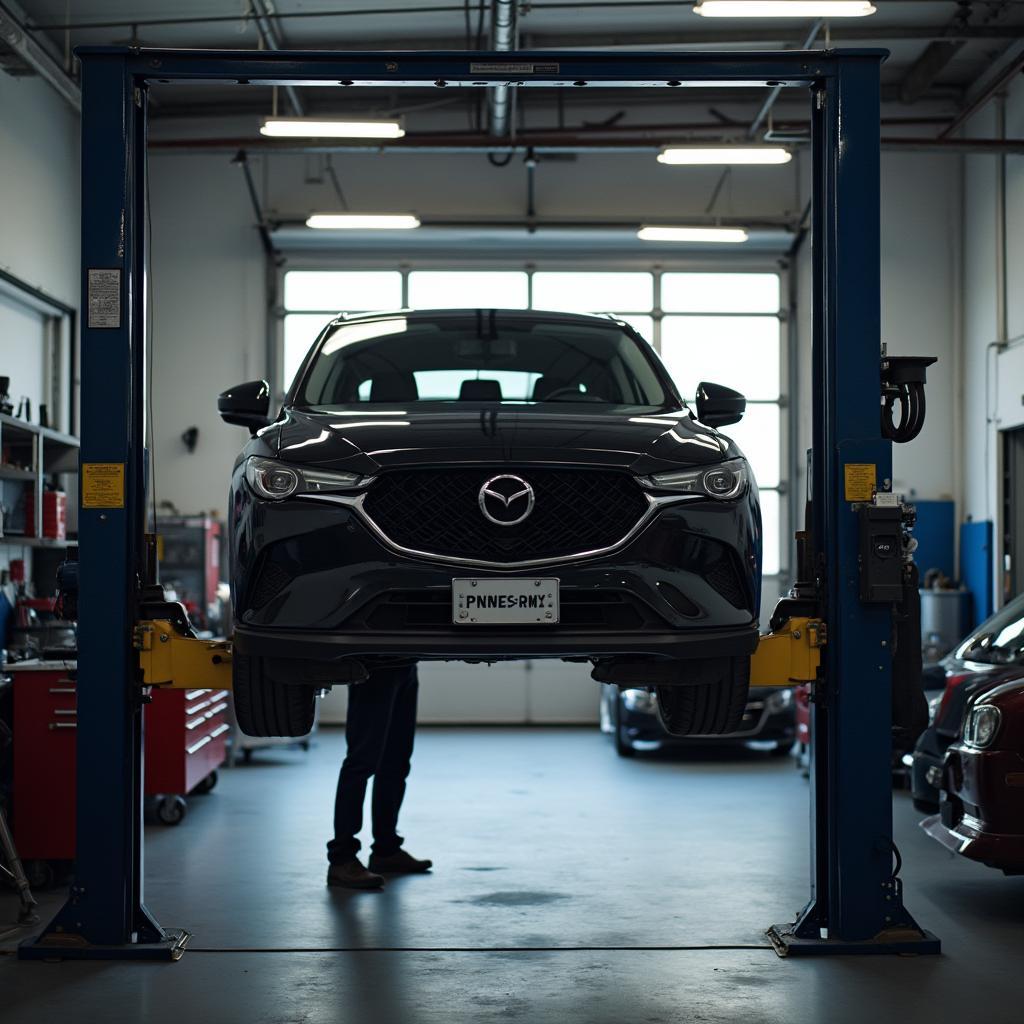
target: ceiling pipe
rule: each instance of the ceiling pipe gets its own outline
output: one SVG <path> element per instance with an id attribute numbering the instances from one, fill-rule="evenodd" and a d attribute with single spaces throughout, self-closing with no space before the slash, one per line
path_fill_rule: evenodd
<path id="1" fill-rule="evenodd" d="M 491 50 L 499 52 L 512 51 L 515 35 L 516 0 L 492 0 L 491 33 Z M 510 87 L 506 84 L 499 84 L 488 90 L 488 124 L 490 134 L 497 139 L 507 135 L 509 131 L 511 96 Z"/>
<path id="2" fill-rule="evenodd" d="M 79 86 L 64 70 L 49 48 L 30 36 L 24 22 L 23 12 L 14 4 L 9 2 L 0 2 L 0 39 L 33 71 L 39 75 L 60 94 L 75 111 L 81 113 L 81 95 Z"/>
<path id="3" fill-rule="evenodd" d="M 748 138 L 753 139 L 769 114 L 782 90 L 782 85 L 776 85 L 771 90 L 747 132 Z M 799 49 L 808 50 L 812 47 L 824 23 L 823 19 L 816 19 Z"/>
<path id="4" fill-rule="evenodd" d="M 531 33 L 524 41 L 524 49 L 655 45 L 662 47 L 674 45 L 714 46 L 719 45 L 761 45 L 787 41 L 783 24 L 758 22 L 758 29 L 717 27 L 711 32 L 706 30 L 687 32 L 665 30 L 552 33 Z M 871 25 L 868 19 L 855 19 L 855 23 L 842 25 L 836 31 L 846 45 L 861 42 L 884 42 L 890 40 L 973 39 L 995 39 L 1014 40 L 1020 37 L 1020 26 L 995 24 L 956 26 L 909 24 L 879 26 Z M 238 23 L 238 13 L 210 15 L 172 15 L 148 18 L 134 16 L 71 21 L 32 19 L 26 26 L 32 31 L 84 31 L 117 28 L 147 28 L 193 25 Z M 461 14 L 465 8 L 461 2 L 420 6 L 362 7 L 353 4 L 349 8 L 328 10 L 316 8 L 272 12 L 273 22 L 358 18 L 405 19 L 418 14 Z M 346 48 L 353 50 L 417 49 L 429 44 L 433 49 L 463 49 L 464 39 L 410 37 L 404 40 L 346 40 Z M 679 7 L 679 0 L 643 4 L 624 0 L 617 4 L 596 4 L 591 0 L 556 3 L 532 3 L 533 12 L 587 10 L 604 7 L 624 9 L 630 6 L 663 7 L 675 14 Z"/>
<path id="5" fill-rule="evenodd" d="M 273 0 L 250 0 L 250 11 L 264 45 L 267 49 L 276 50 L 285 49 L 282 38 L 275 23 L 276 13 L 273 6 Z M 290 85 L 285 85 L 283 89 L 295 116 L 300 117 L 305 116 L 305 108 L 301 98 L 296 88 Z"/>
<path id="6" fill-rule="evenodd" d="M 1016 56 L 1004 70 L 996 75 L 956 116 L 939 135 L 939 139 L 947 139 L 988 103 L 994 96 L 1006 88 L 1016 76 L 1024 72 L 1024 51 Z"/>

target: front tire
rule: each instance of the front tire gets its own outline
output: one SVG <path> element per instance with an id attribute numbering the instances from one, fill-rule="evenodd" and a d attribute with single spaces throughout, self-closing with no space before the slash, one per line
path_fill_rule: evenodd
<path id="1" fill-rule="evenodd" d="M 267 677 L 265 659 L 235 653 L 232 659 L 232 681 L 235 716 L 240 730 L 247 735 L 257 737 L 303 737 L 310 732 L 314 723 L 316 694 L 314 687 L 295 684 L 278 684 Z"/>
<path id="2" fill-rule="evenodd" d="M 658 716 L 663 727 L 670 735 L 680 737 L 690 735 L 721 735 L 735 732 L 740 726 L 748 698 L 750 666 L 749 657 L 723 659 L 719 676 L 715 681 L 693 685 L 661 686 L 656 687 Z"/>
<path id="3" fill-rule="evenodd" d="M 625 727 L 622 722 L 622 698 L 621 693 L 617 688 L 612 697 L 612 712 L 611 717 L 612 733 L 615 751 L 619 757 L 632 758 L 636 756 L 636 750 L 626 734 Z"/>

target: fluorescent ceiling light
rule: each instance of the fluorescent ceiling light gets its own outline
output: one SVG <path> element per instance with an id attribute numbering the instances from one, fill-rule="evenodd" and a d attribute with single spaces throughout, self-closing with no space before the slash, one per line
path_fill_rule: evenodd
<path id="1" fill-rule="evenodd" d="M 416 216 L 409 214 L 333 214 L 322 213 L 311 215 L 306 222 L 308 228 L 323 229 L 388 230 L 417 228 L 421 223 Z"/>
<path id="2" fill-rule="evenodd" d="M 692 8 L 696 14 L 707 17 L 782 18 L 828 18 L 861 17 L 873 14 L 878 10 L 869 0 L 701 0 Z"/>
<path id="3" fill-rule="evenodd" d="M 638 238 L 645 241 L 680 242 L 739 243 L 748 241 L 748 233 L 742 228 L 698 227 L 645 226 L 639 229 Z"/>
<path id="4" fill-rule="evenodd" d="M 733 147 L 697 147 L 682 146 L 664 148 L 657 158 L 659 162 L 672 165 L 771 164 L 786 164 L 792 159 L 791 153 L 784 148 L 775 146 Z"/>
<path id="5" fill-rule="evenodd" d="M 265 136 L 299 138 L 370 138 L 395 139 L 405 136 L 405 132 L 398 121 L 377 121 L 325 120 L 309 118 L 269 118 L 264 120 L 259 132 Z"/>

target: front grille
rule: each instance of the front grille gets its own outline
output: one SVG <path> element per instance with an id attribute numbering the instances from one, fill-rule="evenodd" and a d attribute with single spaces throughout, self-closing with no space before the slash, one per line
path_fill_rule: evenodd
<path id="1" fill-rule="evenodd" d="M 489 467 L 440 470 L 426 469 L 395 471 L 382 474 L 367 493 L 363 510 L 394 543 L 408 549 L 448 557 L 503 564 L 564 557 L 614 546 L 630 532 L 648 509 L 647 501 L 637 482 L 627 473 L 604 470 L 537 468 L 500 470 L 520 476 L 532 486 L 536 498 L 532 513 L 521 523 L 509 527 L 488 522 L 477 503 L 481 486 L 499 472 Z"/>
<path id="2" fill-rule="evenodd" d="M 665 628 L 666 622 L 629 593 L 617 591 L 572 590 L 563 588 L 560 594 L 560 627 L 624 631 Z M 368 629 L 389 632 L 407 629 L 448 627 L 452 625 L 452 601 L 450 588 L 425 590 L 392 591 L 377 598 L 361 611 L 358 618 Z M 535 625 L 499 627 L 504 631 L 517 628 L 536 629 Z M 558 627 L 543 626 L 545 630 Z"/>

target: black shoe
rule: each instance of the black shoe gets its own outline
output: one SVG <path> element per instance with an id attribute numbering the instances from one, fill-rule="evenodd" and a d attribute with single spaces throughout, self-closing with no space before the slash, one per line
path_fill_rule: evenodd
<path id="1" fill-rule="evenodd" d="M 381 889 L 384 884 L 384 879 L 380 875 L 367 870 L 356 857 L 346 862 L 330 865 L 327 876 L 327 885 L 331 887 L 339 887 L 364 890 Z"/>
<path id="2" fill-rule="evenodd" d="M 400 849 L 391 854 L 383 855 L 372 853 L 369 862 L 370 869 L 375 872 L 380 872 L 384 874 L 402 874 L 423 873 L 429 871 L 432 866 L 432 861 L 428 859 L 416 859 L 403 849 Z"/>

